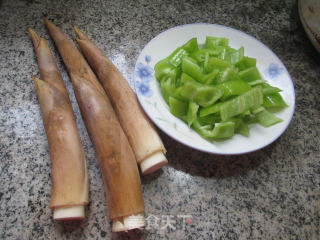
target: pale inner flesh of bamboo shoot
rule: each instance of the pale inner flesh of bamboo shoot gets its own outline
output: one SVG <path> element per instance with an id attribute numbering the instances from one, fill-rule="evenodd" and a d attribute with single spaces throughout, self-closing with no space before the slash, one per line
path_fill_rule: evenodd
<path id="1" fill-rule="evenodd" d="M 143 213 L 139 213 L 139 214 L 127 216 L 120 219 L 114 219 L 113 222 L 112 231 L 115 232 L 120 232 L 127 231 L 135 229 L 141 229 L 145 227 L 146 223 Z"/>
<path id="2" fill-rule="evenodd" d="M 140 166 L 142 174 L 149 174 L 161 168 L 166 165 L 168 161 L 167 160 L 163 152 L 161 151 L 159 151 L 150 156 L 140 163 Z"/>
<path id="3" fill-rule="evenodd" d="M 84 206 L 80 205 L 82 206 L 75 206 L 59 208 L 55 208 L 53 211 L 53 218 L 56 220 L 63 220 L 61 221 L 68 220 L 82 220 L 84 217 L 85 213 Z"/>

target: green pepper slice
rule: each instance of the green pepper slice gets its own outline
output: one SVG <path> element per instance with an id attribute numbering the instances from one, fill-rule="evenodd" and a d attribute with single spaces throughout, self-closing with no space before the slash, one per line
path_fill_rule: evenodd
<path id="1" fill-rule="evenodd" d="M 217 87 L 222 89 L 223 91 L 223 93 L 222 100 L 226 99 L 232 96 L 240 95 L 246 92 L 251 89 L 251 86 L 246 82 L 241 80 L 239 81 L 233 81 L 231 80 L 217 85 Z"/>
<path id="2" fill-rule="evenodd" d="M 204 81 L 203 80 L 203 75 L 202 70 L 198 64 L 197 64 L 195 60 L 189 57 L 184 57 L 182 61 L 182 71 L 187 74 L 194 78 L 196 80 L 200 82 Z"/>
<path id="3" fill-rule="evenodd" d="M 239 72 L 238 75 L 240 78 L 241 79 L 248 82 L 262 79 L 262 78 L 257 67 L 252 67 L 248 68 Z"/>
<path id="4" fill-rule="evenodd" d="M 253 107 L 261 105 L 263 102 L 263 97 L 262 90 L 260 86 L 258 86 L 240 95 L 235 98 L 223 103 L 220 108 L 221 117 L 222 121 L 224 121 L 232 117 L 240 114 Z"/>
<path id="5" fill-rule="evenodd" d="M 182 118 L 186 116 L 187 114 L 188 107 L 188 103 L 177 99 L 173 97 L 169 97 L 169 102 L 170 112 L 175 116 L 179 118 Z"/>
<path id="6" fill-rule="evenodd" d="M 265 109 L 262 111 L 261 111 L 258 113 L 256 115 L 257 118 L 259 123 L 263 126 L 265 127 L 269 127 L 283 121 L 281 118 L 279 118 Z"/>
<path id="7" fill-rule="evenodd" d="M 197 38 L 193 38 L 191 39 L 181 47 L 189 53 L 192 53 L 198 50 L 199 49 L 197 41 Z"/>
<path id="8" fill-rule="evenodd" d="M 288 106 L 285 102 L 282 97 L 279 93 L 272 93 L 274 94 L 264 95 L 263 103 L 262 106 L 266 108 L 272 108 L 278 110 L 280 110 L 284 108 L 288 107 Z"/>
<path id="9" fill-rule="evenodd" d="M 190 127 L 194 121 L 197 117 L 197 113 L 199 108 L 199 105 L 194 102 L 190 101 L 192 102 L 189 102 L 187 114 L 187 118 L 188 126 Z"/>

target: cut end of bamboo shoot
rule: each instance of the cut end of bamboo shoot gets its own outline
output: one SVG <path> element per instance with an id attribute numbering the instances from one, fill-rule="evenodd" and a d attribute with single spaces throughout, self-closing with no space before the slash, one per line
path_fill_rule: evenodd
<path id="1" fill-rule="evenodd" d="M 143 212 L 139 214 L 133 215 L 125 217 L 124 217 L 121 219 L 117 219 L 113 220 L 113 224 L 112 229 L 113 232 L 122 232 L 131 230 L 136 229 L 141 229 L 145 227 L 146 225 L 146 223 Z"/>
<path id="2" fill-rule="evenodd" d="M 166 165 L 168 162 L 163 152 L 160 151 L 155 153 L 140 163 L 140 166 L 142 174 L 149 174 L 154 172 Z"/>
<path id="3" fill-rule="evenodd" d="M 55 208 L 53 211 L 53 218 L 56 220 L 62 221 L 75 220 L 80 220 L 84 219 L 85 213 L 84 206 L 70 206 L 72 207 Z"/>

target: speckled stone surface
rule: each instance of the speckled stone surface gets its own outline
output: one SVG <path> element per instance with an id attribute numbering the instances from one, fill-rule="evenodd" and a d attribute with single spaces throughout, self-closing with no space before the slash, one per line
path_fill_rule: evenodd
<path id="1" fill-rule="evenodd" d="M 319 239 L 320 183 L 320 106 L 320 58 L 305 34 L 298 16 L 296 0 L 218 1 L 105 1 L 83 0 L 75 1 L 23 0 L 0 0 L 0 239 L 218 239 Z M 48 17 L 73 39 L 72 23 L 77 24 L 102 48 L 131 83 L 136 58 L 146 43 L 162 31 L 177 25 L 196 22 L 216 23 L 233 27 L 244 31 L 260 40 L 274 51 L 284 63 L 292 77 L 296 92 L 296 109 L 292 122 L 287 130 L 276 142 L 257 152 L 239 156 L 216 156 L 195 151 L 176 142 L 161 132 L 161 136 L 168 151 L 167 156 L 170 163 L 161 171 L 151 176 L 142 177 L 143 191 L 146 207 L 146 216 L 155 225 L 150 225 L 148 230 L 119 235 L 111 233 L 111 224 L 106 216 L 107 210 L 102 180 L 92 145 L 81 118 L 67 74 L 60 58 L 44 26 L 43 17 Z M 31 79 L 31 73 L 38 74 L 34 50 L 27 32 L 27 27 L 32 27 L 42 36 L 48 39 L 69 90 L 82 140 L 87 155 L 90 180 L 90 203 L 86 212 L 86 219 L 79 225 L 69 226 L 53 221 L 51 211 L 48 206 L 50 198 L 50 164 L 48 146 L 34 86 Z"/>

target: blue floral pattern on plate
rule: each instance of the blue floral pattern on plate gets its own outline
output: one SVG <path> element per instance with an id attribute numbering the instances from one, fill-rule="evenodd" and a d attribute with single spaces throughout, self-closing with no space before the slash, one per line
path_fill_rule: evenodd
<path id="1" fill-rule="evenodd" d="M 150 82 L 154 80 L 153 76 L 153 72 L 154 72 L 153 68 L 148 65 L 149 64 L 151 60 L 151 56 L 150 55 L 146 55 L 144 59 L 146 63 L 147 64 L 141 63 L 143 62 L 138 62 L 136 66 L 135 74 L 136 82 L 136 91 L 139 95 L 140 94 L 145 97 L 150 97 L 154 94 L 153 93 L 149 85 Z"/>
<path id="2" fill-rule="evenodd" d="M 146 55 L 145 57 L 145 61 L 148 63 L 150 63 L 151 59 L 151 56 L 150 55 Z"/>
<path id="3" fill-rule="evenodd" d="M 278 66 L 277 64 L 273 63 L 271 63 L 268 68 L 264 71 L 264 74 L 269 78 L 273 80 L 276 80 L 282 73 L 284 69 L 283 68 Z"/>
<path id="4" fill-rule="evenodd" d="M 142 81 L 147 83 L 153 80 L 153 76 L 152 75 L 154 70 L 148 65 L 144 65 L 143 63 L 139 62 L 136 67 L 136 71 L 135 73 L 138 78 Z"/>
<path id="5" fill-rule="evenodd" d="M 153 93 L 150 87 L 147 83 L 143 82 L 136 82 L 136 87 L 138 91 L 138 93 L 146 97 L 151 97 Z"/>

